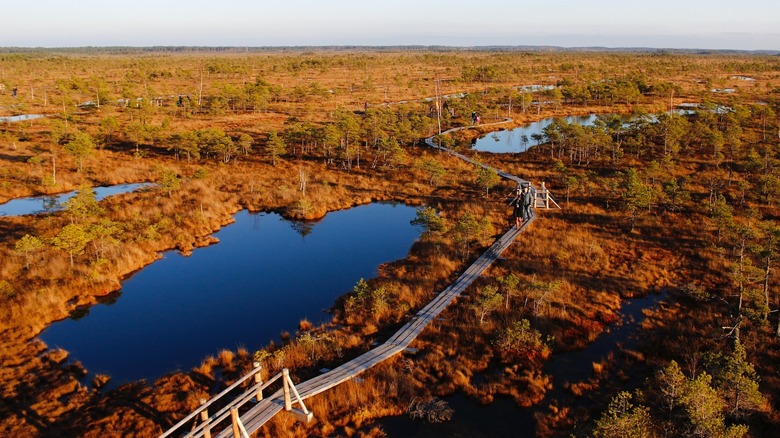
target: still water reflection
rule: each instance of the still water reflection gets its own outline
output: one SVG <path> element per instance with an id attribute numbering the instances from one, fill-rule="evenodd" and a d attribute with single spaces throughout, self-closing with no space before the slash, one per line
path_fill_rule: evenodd
<path id="1" fill-rule="evenodd" d="M 18 216 L 32 214 L 46 213 L 58 211 L 64 208 L 64 203 L 75 195 L 76 191 L 69 192 L 52 195 L 29 197 L 14 199 L 0 205 L 0 216 Z M 131 192 L 153 185 L 149 183 L 134 183 L 130 184 L 123 184 L 111 186 L 93 188 L 96 200 L 99 201 L 109 196 Z"/>
<path id="2" fill-rule="evenodd" d="M 515 153 L 524 152 L 530 147 L 539 143 L 533 138 L 537 135 L 543 135 L 544 129 L 551 124 L 556 118 L 548 118 L 535 122 L 531 123 L 512 129 L 493 132 L 484 137 L 477 139 L 473 149 L 481 152 L 504 153 Z M 569 123 L 576 123 L 584 126 L 593 125 L 599 115 L 591 114 L 582 116 L 570 116 L 563 118 Z"/>
<path id="3" fill-rule="evenodd" d="M 236 222 L 217 232 L 218 244 L 196 250 L 188 258 L 170 250 L 163 254 L 164 258 L 138 272 L 123 283 L 120 297 L 105 305 L 97 305 L 69 319 L 55 323 L 40 335 L 50 347 L 59 346 L 71 352 L 71 359 L 80 360 L 89 371 L 110 374 L 114 383 L 160 376 L 175 369 L 189 370 L 208 355 L 216 354 L 222 348 L 234 349 L 243 345 L 251 351 L 278 339 L 283 330 L 294 334 L 301 319 L 306 318 L 315 324 L 331 319 L 325 311 L 333 305 L 336 298 L 352 289 L 359 279 L 375 277 L 379 264 L 405 257 L 421 231 L 409 223 L 416 216 L 414 207 L 384 203 L 376 203 L 329 214 L 315 225 L 286 221 L 276 214 L 251 214 L 244 210 L 235 215 Z"/>

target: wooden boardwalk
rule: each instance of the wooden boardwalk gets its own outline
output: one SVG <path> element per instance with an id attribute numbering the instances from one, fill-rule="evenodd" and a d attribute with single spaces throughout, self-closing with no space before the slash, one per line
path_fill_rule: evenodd
<path id="1" fill-rule="evenodd" d="M 512 228 L 494 242 L 494 244 L 460 275 L 458 279 L 436 296 L 431 302 L 421 309 L 401 328 L 383 344 L 328 372 L 296 385 L 302 399 L 306 399 L 323 392 L 354 377 L 377 364 L 388 359 L 405 350 L 439 314 L 477 278 L 513 243 L 517 236 L 525 230 L 536 217 L 524 223 L 520 229 Z M 249 434 L 253 433 L 285 407 L 283 391 L 280 390 L 256 404 L 241 416 L 241 421 Z M 233 431 L 229 428 L 214 436 L 221 438 L 233 437 Z"/>
<path id="2" fill-rule="evenodd" d="M 500 177 L 514 181 L 519 185 L 522 183 L 529 183 L 531 182 L 521 178 L 492 167 L 480 162 L 475 161 L 463 154 L 451 150 L 442 146 L 436 145 L 434 142 L 434 137 L 429 137 L 424 140 L 428 146 L 432 148 L 444 151 L 454 156 L 472 164 L 481 166 L 484 168 L 495 170 Z M 501 121 L 479 125 L 482 126 L 490 126 L 512 122 L 512 119 L 505 119 Z M 442 132 L 442 135 L 464 129 L 464 127 L 456 127 Z"/>
<path id="3" fill-rule="evenodd" d="M 429 303 L 410 318 L 408 322 L 384 343 L 336 368 L 304 382 L 295 385 L 301 401 L 325 391 L 354 377 L 377 364 L 390 358 L 405 350 L 440 313 L 467 288 L 473 281 L 481 276 L 492 264 L 537 217 L 533 216 L 518 229 L 513 227 L 506 232 L 499 238 L 449 286 L 441 292 Z M 254 433 L 276 414 L 286 408 L 284 389 L 280 390 L 256 403 L 239 417 L 247 435 Z M 256 385 L 248 390 L 231 404 L 235 410 L 247 404 L 254 397 L 254 393 L 271 383 L 270 381 L 263 385 Z M 475 162 L 465 156 L 434 144 L 432 138 L 427 138 L 426 143 L 431 147 L 443 150 L 469 162 Z M 196 411 L 161 436 L 164 437 L 171 435 L 173 431 L 200 413 Z M 213 436 L 221 438 L 234 437 L 234 428 L 229 427 Z M 227 418 L 227 407 L 213 416 L 213 425 Z M 197 428 L 185 436 L 200 437 L 205 436 L 203 428 Z M 526 180 L 498 171 L 502 177 L 521 183 Z M 289 392 L 287 398 L 289 404 Z"/>

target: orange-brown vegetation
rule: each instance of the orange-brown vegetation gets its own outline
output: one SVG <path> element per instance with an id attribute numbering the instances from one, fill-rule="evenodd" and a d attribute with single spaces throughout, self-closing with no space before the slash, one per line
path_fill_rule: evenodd
<path id="1" fill-rule="evenodd" d="M 485 194 L 472 167 L 448 155 L 420 148 L 420 138 L 438 133 L 436 106 L 429 100 L 440 78 L 447 93 L 469 92 L 464 98 L 447 98 L 449 111 L 441 112 L 442 128 L 468 125 L 471 110 L 488 122 L 509 116 L 508 99 L 512 95 L 512 126 L 547 117 L 575 114 L 660 112 L 673 103 L 706 101 L 733 106 L 738 116 L 697 114 L 676 143 L 650 126 L 615 131 L 594 141 L 572 133 L 518 155 L 470 152 L 470 140 L 489 130 L 478 126 L 455 133 L 441 141 L 492 166 L 551 188 L 563 210 L 543 211 L 521 238 L 413 344 L 418 354 L 395 357 L 355 379 L 306 401 L 318 420 L 306 426 L 284 412 L 259 431 L 262 436 L 383 436 L 378 417 L 403 414 L 413 400 L 445 396 L 460 391 L 484 403 L 508 395 L 522 407 L 539 406 L 554 383 L 543 367 L 558 352 L 581 349 L 618 322 L 622 300 L 668 289 L 668 299 L 647 313 L 639 345 L 617 351 L 592 366 L 594 376 L 583 382 L 570 382 L 566 389 L 583 401 L 573 408 L 560 402 L 536 412 L 538 435 L 558 435 L 596 418 L 618 391 L 635 388 L 674 359 L 689 378 L 718 371 L 705 358 L 731 349 L 735 326 L 768 401 L 761 406 L 729 410 L 729 421 L 749 424 L 752 436 L 768 436 L 778 424 L 777 313 L 763 313 L 758 291 L 762 251 L 736 252 L 765 242 L 752 227 L 777 222 L 777 112 L 778 60 L 759 56 L 571 53 L 411 52 L 293 52 L 201 54 L 125 54 L 33 53 L 1 54 L 6 80 L 25 84 L 18 98 L 0 94 L 0 115 L 41 112 L 46 118 L 0 125 L 0 200 L 90 186 L 142 181 L 159 183 L 159 187 L 106 199 L 87 216 L 65 211 L 49 215 L 0 218 L 0 382 L 0 434 L 11 436 L 156 436 L 251 368 L 253 360 L 262 362 L 264 379 L 288 367 L 298 382 L 341 363 L 382 341 L 442 289 L 508 226 L 507 182 Z M 68 352 L 49 349 L 35 338 L 46 326 L 118 289 L 126 276 L 154 261 L 161 251 L 175 248 L 185 254 L 216 241 L 211 235 L 241 209 L 278 211 L 289 217 L 316 219 L 332 211 L 378 200 L 390 200 L 434 207 L 445 226 L 425 234 L 410 250 L 407 258 L 382 265 L 378 277 L 359 284 L 333 305 L 334 322 L 317 328 L 302 320 L 298 331 L 257 352 L 222 350 L 194 369 L 101 392 L 107 376 L 95 376 L 93 388 L 81 382 L 90 364 L 68 363 Z M 93 239 L 83 253 L 68 253 L 50 244 L 70 223 L 92 230 L 104 218 L 119 227 L 112 239 Z M 89 133 L 96 146 L 83 158 L 66 152 L 77 133 Z M 561 85 L 557 92 L 516 93 L 515 85 Z M 768 276 L 768 308 L 778 309 L 777 278 Z M 285 139 L 287 149 L 275 154 L 268 145 L 275 132 Z M 25 251 L 16 245 L 28 234 L 45 243 Z M 732 216 L 715 214 L 719 195 L 734 209 Z M 736 86 L 735 95 L 716 95 L 709 89 Z M 678 417 L 677 432 L 695 428 Z M 733 75 L 749 75 L 757 80 L 741 83 Z M 242 134 L 250 136 L 248 148 L 242 150 Z M 737 313 L 736 296 L 747 297 Z M 101 105 L 76 106 L 100 98 Z M 191 135 L 198 147 L 184 148 Z M 586 436 L 593 427 L 574 431 Z"/>

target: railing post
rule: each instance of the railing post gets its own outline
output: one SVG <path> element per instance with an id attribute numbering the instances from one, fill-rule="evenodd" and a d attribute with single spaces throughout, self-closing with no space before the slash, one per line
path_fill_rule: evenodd
<path id="1" fill-rule="evenodd" d="M 205 408 L 200 414 L 202 423 L 205 423 L 204 429 L 204 438 L 211 438 L 211 435 L 209 423 L 209 419 L 208 408 Z M 207 398 L 201 398 L 200 402 L 201 407 L 207 403 Z"/>
<path id="2" fill-rule="evenodd" d="M 549 209 L 549 191 L 546 189 L 545 182 L 543 182 L 541 183 L 543 194 L 544 192 L 545 200 L 544 198 L 545 208 L 548 209 Z"/>
<path id="3" fill-rule="evenodd" d="M 261 368 L 261 364 L 258 362 L 254 362 L 253 364 L 256 371 L 254 378 L 255 385 L 259 386 L 262 382 Z M 263 398 L 262 389 L 258 387 L 256 395 L 256 399 L 259 403 Z"/>
<path id="4" fill-rule="evenodd" d="M 286 411 L 292 411 L 292 405 L 290 392 L 289 381 L 289 371 L 286 367 L 282 370 L 283 376 L 282 375 L 283 384 L 283 388 L 285 408 Z"/>
<path id="5" fill-rule="evenodd" d="M 242 437 L 241 432 L 239 425 L 240 420 L 239 416 L 238 409 L 239 408 L 233 407 L 230 410 L 231 415 L 232 429 L 234 438 L 238 438 Z"/>

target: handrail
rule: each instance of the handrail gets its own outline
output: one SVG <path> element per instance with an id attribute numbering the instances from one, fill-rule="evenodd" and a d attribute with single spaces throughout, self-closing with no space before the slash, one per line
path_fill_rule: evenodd
<path id="1" fill-rule="evenodd" d="M 165 438 L 169 436 L 180 427 L 194 418 L 201 412 L 209 407 L 213 403 L 220 398 L 230 392 L 262 369 L 262 367 L 256 366 L 250 372 L 221 392 L 216 396 L 212 398 L 206 403 L 202 405 L 175 425 L 158 437 L 161 438 Z"/>
<path id="2" fill-rule="evenodd" d="M 258 390 L 262 391 L 272 384 L 282 376 L 282 373 L 279 373 L 265 383 L 257 384 L 247 389 L 240 397 L 235 399 L 230 403 L 208 418 L 208 421 L 202 423 L 184 436 L 187 437 L 194 437 L 208 425 L 213 426 L 228 418 L 230 411 L 233 407 L 237 408 L 242 406 L 250 400 L 254 398 Z"/>

